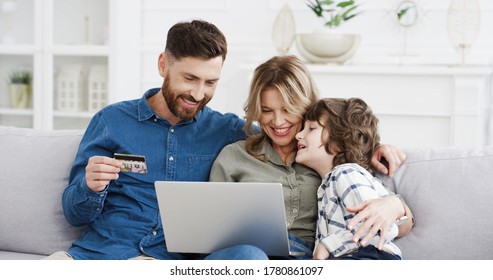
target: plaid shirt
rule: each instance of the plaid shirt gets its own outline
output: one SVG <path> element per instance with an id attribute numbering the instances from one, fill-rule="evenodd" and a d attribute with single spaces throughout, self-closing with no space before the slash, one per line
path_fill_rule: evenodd
<path id="1" fill-rule="evenodd" d="M 358 248 L 358 244 L 352 241 L 353 235 L 362 223 L 360 223 L 351 231 L 346 228 L 348 224 L 355 214 L 347 211 L 346 207 L 354 206 L 364 201 L 382 197 L 389 195 L 389 193 L 378 179 L 373 176 L 366 170 L 362 167 L 353 163 L 349 163 L 336 166 L 330 173 L 325 176 L 318 190 L 318 204 L 317 243 L 322 242 L 332 256 L 337 257 L 355 252 Z M 397 246 L 391 242 L 398 235 L 398 229 L 395 223 L 389 228 L 386 242 L 382 249 L 393 254 L 401 256 L 401 252 Z M 376 247 L 381 236 L 377 235 L 371 239 L 370 244 Z"/>

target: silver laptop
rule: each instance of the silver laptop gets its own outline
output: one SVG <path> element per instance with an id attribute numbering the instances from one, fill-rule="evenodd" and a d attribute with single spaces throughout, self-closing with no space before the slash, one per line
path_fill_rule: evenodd
<path id="1" fill-rule="evenodd" d="M 282 187 L 281 183 L 248 183 L 214 182 L 182 182 L 156 181 L 155 186 L 168 251 L 186 253 L 211 253 L 221 249 L 241 244 L 250 244 L 260 248 L 269 256 L 289 256 L 289 245 Z"/>

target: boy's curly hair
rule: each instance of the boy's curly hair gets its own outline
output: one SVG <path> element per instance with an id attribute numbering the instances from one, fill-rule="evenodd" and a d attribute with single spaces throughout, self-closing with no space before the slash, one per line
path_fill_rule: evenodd
<path id="1" fill-rule="evenodd" d="M 371 109 L 362 99 L 356 98 L 345 99 L 339 98 L 324 98 L 309 108 L 304 119 L 311 121 L 317 121 L 324 129 L 322 142 L 325 146 L 325 150 L 330 154 L 335 154 L 333 161 L 333 167 L 345 163 L 356 163 L 373 173 L 371 169 L 371 159 L 375 150 L 379 144 L 380 138 L 378 131 L 378 119 L 373 113 Z"/>

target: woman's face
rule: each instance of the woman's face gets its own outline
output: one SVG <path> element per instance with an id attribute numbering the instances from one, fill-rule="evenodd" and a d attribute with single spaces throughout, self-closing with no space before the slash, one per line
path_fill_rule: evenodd
<path id="1" fill-rule="evenodd" d="M 295 135 L 301 130 L 302 124 L 302 119 L 294 114 L 288 112 L 286 109 L 280 93 L 275 87 L 268 87 L 261 94 L 261 115 L 259 121 L 260 126 L 270 139 L 272 140 L 273 146 L 276 150 L 282 149 L 285 154 L 296 150 L 296 142 Z"/>

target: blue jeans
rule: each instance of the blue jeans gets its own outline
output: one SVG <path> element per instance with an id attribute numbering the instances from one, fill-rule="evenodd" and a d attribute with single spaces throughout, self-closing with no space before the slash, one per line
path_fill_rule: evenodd
<path id="1" fill-rule="evenodd" d="M 289 234 L 289 240 L 290 250 L 291 256 L 287 257 L 281 257 L 271 256 L 270 259 L 277 260 L 303 260 L 312 259 L 313 257 L 313 253 L 314 245 L 292 234 Z"/>
<path id="2" fill-rule="evenodd" d="M 400 256 L 389 253 L 382 250 L 378 250 L 375 246 L 371 245 L 369 245 L 365 247 L 360 247 L 356 252 L 336 258 L 332 258 L 331 260 L 403 260 Z"/>
<path id="3" fill-rule="evenodd" d="M 176 253 L 166 252 L 166 259 L 171 260 L 236 260 L 268 260 L 267 255 L 259 248 L 252 245 L 241 244 L 219 250 L 208 255 L 207 254 L 189 253 Z"/>
<path id="4" fill-rule="evenodd" d="M 226 248 L 215 252 L 205 257 L 204 260 L 268 260 L 267 255 L 259 248 L 252 245 L 237 245 L 232 247 Z"/>

